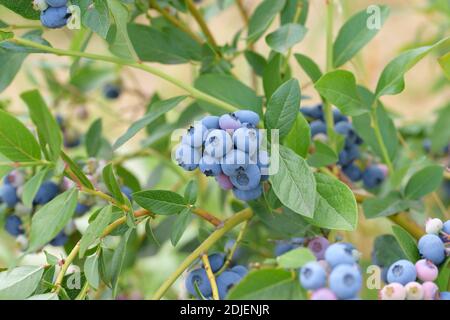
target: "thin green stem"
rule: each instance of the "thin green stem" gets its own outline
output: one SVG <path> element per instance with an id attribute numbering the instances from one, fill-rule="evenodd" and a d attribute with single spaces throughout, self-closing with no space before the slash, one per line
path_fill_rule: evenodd
<path id="1" fill-rule="evenodd" d="M 326 72 L 332 71 L 333 67 L 333 34 L 334 12 L 334 0 L 326 0 L 327 11 L 326 22 Z M 336 148 L 336 142 L 334 128 L 334 122 L 332 108 L 331 104 L 327 101 L 324 101 L 324 111 L 325 119 L 327 130 L 327 134 L 333 147 Z"/>
<path id="2" fill-rule="evenodd" d="M 62 282 L 67 271 L 69 267 L 73 261 L 76 257 L 80 249 L 80 242 L 78 242 L 74 247 L 70 253 L 65 260 L 63 265 L 61 268 L 60 272 L 59 272 L 54 285 L 55 285 L 53 290 L 57 295 L 61 289 L 62 285 Z"/>
<path id="3" fill-rule="evenodd" d="M 21 162 L 0 162 L 0 166 L 4 166 L 15 167 L 15 168 L 20 167 L 26 167 L 41 166 L 45 166 L 54 165 L 50 162 L 45 160 L 41 160 L 39 161 Z"/>
<path id="4" fill-rule="evenodd" d="M 90 286 L 88 281 L 85 281 L 85 285 L 84 283 L 83 287 L 80 292 L 75 299 L 76 300 L 85 300 L 86 295 L 88 294 Z"/>
<path id="5" fill-rule="evenodd" d="M 198 247 L 185 259 L 165 282 L 161 286 L 156 292 L 152 298 L 152 299 L 157 300 L 161 299 L 166 292 L 184 271 L 197 259 L 205 252 L 206 252 L 220 239 L 229 231 L 239 224 L 248 220 L 252 218 L 253 214 L 252 210 L 248 208 L 241 211 L 237 213 L 230 218 L 224 222 L 223 227 L 219 228 L 215 231 Z"/>
<path id="6" fill-rule="evenodd" d="M 7 39 L 11 42 L 28 47 L 34 48 L 61 56 L 71 56 L 107 62 L 142 70 L 154 75 L 171 83 L 189 93 L 193 98 L 210 103 L 222 109 L 227 112 L 232 112 L 238 110 L 235 106 L 207 94 L 185 83 L 181 80 L 153 67 L 142 63 L 129 60 L 125 60 L 117 57 L 106 56 L 83 52 L 79 52 L 55 48 L 44 45 L 22 38 Z"/>
<path id="7" fill-rule="evenodd" d="M 385 144 L 383 138 L 379 125 L 378 121 L 377 110 L 376 108 L 372 108 L 371 115 L 371 125 L 374 131 L 376 139 L 380 148 L 383 158 L 384 161 L 388 167 L 390 173 L 393 173 L 393 165 L 389 156 L 389 154 Z"/>
<path id="8" fill-rule="evenodd" d="M 228 254 L 225 262 L 221 269 L 215 274 L 219 276 L 222 272 L 226 270 L 231 263 L 234 255 L 240 243 L 241 242 L 247 228 L 249 222 L 247 219 L 242 227 L 229 253 Z"/>
<path id="9" fill-rule="evenodd" d="M 219 300 L 219 296 L 217 284 L 215 276 L 211 268 L 211 267 L 208 256 L 205 252 L 201 257 L 206 273 L 212 289 L 212 296 L 214 300 Z"/>
<path id="10" fill-rule="evenodd" d="M 216 41 L 214 37 L 206 23 L 202 15 L 195 5 L 192 1 L 193 0 L 185 0 L 186 4 L 189 10 L 201 29 L 204 35 L 205 35 L 209 42 L 218 53 L 218 46 Z"/>

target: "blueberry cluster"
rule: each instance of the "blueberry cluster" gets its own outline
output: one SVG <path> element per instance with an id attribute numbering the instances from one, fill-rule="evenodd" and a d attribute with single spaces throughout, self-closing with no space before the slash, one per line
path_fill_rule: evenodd
<path id="1" fill-rule="evenodd" d="M 419 239 L 418 245 L 419 251 L 422 257 L 433 262 L 434 264 L 439 265 L 443 263 L 446 257 L 450 255 L 450 220 L 448 220 L 444 223 L 439 219 L 436 218 L 427 220 L 425 229 L 427 234 L 423 236 Z"/>
<path id="2" fill-rule="evenodd" d="M 384 181 L 387 175 L 387 169 L 384 165 L 374 164 L 369 164 L 362 170 L 360 146 L 363 142 L 354 129 L 348 117 L 342 114 L 338 109 L 333 109 L 334 128 L 337 133 L 345 137 L 345 141 L 343 149 L 339 154 L 339 158 L 338 163 L 341 167 L 343 172 L 351 181 L 355 182 L 362 181 L 366 189 L 371 189 L 377 187 Z M 310 123 L 311 137 L 315 140 L 319 140 L 323 142 L 327 140 L 327 131 L 324 113 L 323 106 L 321 104 L 311 107 L 302 107 L 300 110 Z"/>
<path id="3" fill-rule="evenodd" d="M 322 237 L 317 237 L 313 243 L 309 243 L 308 246 L 315 249 L 314 253 L 318 261 L 307 262 L 299 271 L 300 285 L 311 292 L 310 300 L 351 300 L 358 299 L 358 294 L 362 286 L 363 277 L 360 269 L 358 265 L 359 253 L 352 244 L 348 243 L 340 242 L 335 243 L 328 246 L 328 241 L 324 241 Z"/>
<path id="4" fill-rule="evenodd" d="M 29 221 L 29 217 L 40 207 L 48 203 L 64 190 L 63 186 L 49 180 L 43 182 L 35 195 L 32 208 L 27 207 L 23 204 L 21 199 L 25 182 L 26 182 L 26 175 L 23 171 L 17 170 L 12 170 L 3 180 L 3 185 L 0 186 L 0 203 L 2 203 L 6 206 L 8 214 L 5 223 L 5 228 L 8 233 L 15 237 L 21 237 L 17 240 L 20 242 L 26 242 L 24 236 L 25 232 L 24 221 Z M 61 246 L 65 244 L 68 238 L 68 231 L 73 230 L 72 226 L 68 226 L 65 230 L 61 231 L 49 244 L 56 246 Z M 27 243 L 23 243 L 25 247 Z"/>
<path id="5" fill-rule="evenodd" d="M 179 165 L 189 172 L 198 168 L 207 176 L 214 176 L 221 188 L 225 190 L 232 190 L 237 198 L 244 201 L 254 200 L 262 195 L 262 182 L 268 179 L 269 159 L 268 153 L 261 148 L 263 136 L 257 126 L 260 120 L 257 113 L 246 109 L 220 116 L 207 116 L 189 128 L 183 137 L 175 153 L 175 159 Z"/>
<path id="6" fill-rule="evenodd" d="M 208 259 L 213 273 L 216 273 L 216 282 L 220 299 L 225 299 L 226 296 L 229 290 L 239 282 L 248 272 L 247 268 L 241 265 L 237 265 L 223 271 L 220 271 L 225 263 L 226 255 L 223 253 L 215 253 L 208 256 Z M 202 296 L 207 299 L 211 299 L 212 295 L 212 288 L 205 269 L 203 265 L 202 266 L 189 272 L 189 273 L 185 280 L 186 290 L 193 296 L 199 299 L 203 298 L 198 295 L 196 288 L 197 287 Z"/>
<path id="7" fill-rule="evenodd" d="M 71 16 L 71 14 L 68 9 L 67 0 L 33 0 L 33 6 L 35 10 L 41 11 L 40 19 L 43 26 L 54 29 L 63 27 L 67 24 L 68 20 Z"/>
<path id="8" fill-rule="evenodd" d="M 63 134 L 63 143 L 66 148 L 74 148 L 78 147 L 81 143 L 81 135 L 76 128 L 73 127 L 69 125 L 69 124 L 63 116 L 57 114 L 56 119 Z"/>
<path id="9" fill-rule="evenodd" d="M 439 270 L 435 264 L 429 260 L 424 259 L 417 261 L 415 265 L 407 260 L 400 260 L 392 264 L 389 268 L 387 274 L 387 280 L 388 284 L 381 289 L 379 293 L 379 298 L 383 300 L 450 300 L 450 292 L 439 292 L 438 286 L 433 282 L 437 279 Z"/>

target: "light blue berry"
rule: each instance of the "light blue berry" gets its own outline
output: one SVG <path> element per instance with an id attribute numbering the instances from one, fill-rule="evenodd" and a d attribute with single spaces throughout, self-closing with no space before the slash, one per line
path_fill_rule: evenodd
<path id="1" fill-rule="evenodd" d="M 207 176 L 217 176 L 221 174 L 222 172 L 220 163 L 218 159 L 205 154 L 200 160 L 199 164 L 199 168 L 201 172 Z"/>
<path id="2" fill-rule="evenodd" d="M 311 261 L 304 265 L 300 270 L 300 283 L 305 289 L 309 290 L 313 290 L 321 288 L 326 285 L 327 275 L 326 271 L 321 264 L 315 261 Z"/>
<path id="3" fill-rule="evenodd" d="M 179 166 L 188 171 L 192 171 L 196 169 L 198 166 L 199 162 L 201 158 L 201 153 L 199 149 L 193 148 L 188 145 L 184 144 L 180 144 L 175 153 L 175 159 Z"/>
<path id="4" fill-rule="evenodd" d="M 259 115 L 256 113 L 252 111 L 248 110 L 240 110 L 235 112 L 234 113 L 235 117 L 242 123 L 249 123 L 254 126 L 256 127 L 258 124 L 260 120 Z"/>
<path id="5" fill-rule="evenodd" d="M 240 190 L 246 191 L 254 189 L 259 185 L 261 176 L 260 170 L 258 166 L 254 164 L 250 164 L 244 169 L 238 170 L 238 174 L 234 176 L 230 176 L 230 180 L 235 187 Z"/>
<path id="6" fill-rule="evenodd" d="M 202 146 L 207 134 L 207 129 L 204 125 L 199 122 L 197 122 L 187 130 L 187 133 L 183 136 L 182 141 L 182 143 L 190 146 L 196 148 L 202 147 Z"/>
<path id="7" fill-rule="evenodd" d="M 239 170 L 246 169 L 249 163 L 249 155 L 244 152 L 240 150 L 234 149 L 225 155 L 221 163 L 222 170 L 224 174 L 231 177 L 237 175 Z"/>
<path id="8" fill-rule="evenodd" d="M 233 188 L 233 192 L 236 198 L 237 198 L 243 201 L 249 201 L 257 199 L 262 195 L 262 187 L 263 186 L 259 185 L 254 189 L 248 190 L 241 190 L 237 188 Z"/>
<path id="9" fill-rule="evenodd" d="M 227 132 L 223 130 L 218 129 L 214 129 L 207 134 L 205 141 L 205 147 L 204 152 L 213 157 L 217 158 L 221 158 L 233 149 L 233 144 L 231 136 Z"/>
<path id="10" fill-rule="evenodd" d="M 362 286 L 362 277 L 360 272 L 356 266 L 354 265 L 343 264 L 338 266 L 332 270 L 329 279 L 329 287 L 339 299 L 351 299 L 356 298 L 358 293 Z"/>
<path id="11" fill-rule="evenodd" d="M 391 265 L 388 270 L 387 277 L 388 283 L 395 283 L 393 282 L 399 283 L 405 286 L 407 283 L 415 281 L 417 276 L 415 265 L 409 261 L 404 259 L 396 262 Z"/>

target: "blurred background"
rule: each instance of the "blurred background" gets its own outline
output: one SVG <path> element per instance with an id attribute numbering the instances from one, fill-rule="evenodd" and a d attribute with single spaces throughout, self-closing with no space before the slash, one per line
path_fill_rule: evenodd
<path id="1" fill-rule="evenodd" d="M 89 121 L 74 123 L 78 130 L 84 132 L 95 118 L 102 117 L 105 136 L 112 142 L 124 132 L 131 123 L 143 115 L 153 94 L 157 92 L 163 99 L 184 93 L 177 88 L 151 75 L 135 70 L 105 65 L 105 81 L 120 81 L 123 93 L 118 100 L 104 100 L 99 92 L 89 92 L 89 99 L 80 99 L 81 103 L 54 98 L 58 88 L 49 87 L 45 74 L 37 70 L 43 66 L 54 71 L 55 78 L 62 83 L 68 79 L 68 58 L 36 54 L 28 57 L 20 72 L 11 85 L 0 94 L 0 102 L 9 104 L 8 110 L 20 114 L 25 112 L 25 106 L 19 96 L 23 91 L 37 87 L 56 111 L 69 115 L 76 112 L 79 107 L 88 107 L 90 112 Z M 341 0 L 335 17 L 336 31 L 348 17 L 372 4 L 387 4 L 391 9 L 390 16 L 380 32 L 346 68 L 354 72 L 358 82 L 373 89 L 384 66 L 394 57 L 407 48 L 430 44 L 450 33 L 450 16 L 434 5 L 440 1 L 414 0 Z M 434 56 L 430 55 L 422 61 L 406 75 L 406 89 L 402 94 L 382 99 L 388 109 L 396 115 L 396 124 L 400 126 L 420 121 L 431 123 L 435 120 L 434 110 L 442 107 L 450 101 L 450 86 Z M 142 295 L 153 291 L 162 279 L 166 278 L 189 251 L 189 247 L 182 252 L 174 249 L 167 240 L 158 252 L 152 250 L 142 253 L 132 274 L 124 278 L 122 285 L 130 288 L 129 295 L 135 291 Z M 306 25 L 309 30 L 304 40 L 294 48 L 293 53 L 302 53 L 314 59 L 323 68 L 325 64 L 325 0 L 311 0 L 310 11 Z M 245 25 L 235 5 L 209 18 L 208 23 L 219 44 L 231 43 L 235 34 Z M 349 240 L 357 244 L 365 258 L 369 258 L 374 236 L 390 229 L 388 220 L 378 219 L 360 225 L 356 233 L 343 235 Z M 129 161 L 126 165 L 143 183 L 147 183 L 154 173 L 157 162 L 152 158 Z M 293 76 L 298 78 L 303 88 L 302 94 L 312 98 L 303 102 L 304 106 L 320 101 L 308 78 L 292 58 Z M 13 262 L 18 252 L 17 245 L 6 235 L 0 235 L 0 266 L 6 266 Z M 73 30 L 64 29 L 55 31 L 45 31 L 44 36 L 54 47 L 69 48 Z M 156 65 L 162 70 L 187 82 L 192 82 L 196 69 L 186 64 L 173 66 Z M 249 67 L 244 58 L 240 57 L 235 62 L 233 73 L 246 84 L 251 85 Z M 22 25 L 31 23 L 0 6 L 0 19 L 10 24 Z M 205 202 L 206 209 L 219 213 L 221 209 L 218 201 L 219 193 L 216 186 L 211 186 L 208 198 L 213 200 Z M 86 51 L 108 55 L 107 47 L 102 39 L 94 35 Z M 175 182 L 174 175 L 166 170 L 156 186 L 160 188 L 170 188 Z M 139 148 L 140 137 L 137 136 L 118 151 L 128 153 Z M 192 225 L 181 241 L 187 243 L 198 235 L 197 226 Z M 269 50 L 263 38 L 255 46 L 255 50 L 267 57 Z M 260 1 L 256 0 L 244 0 L 245 5 L 250 13 Z M 27 258 L 35 262 L 44 259 L 41 254 Z M 200 6 L 207 8 L 211 1 L 203 0 Z M 173 111 L 167 117 L 177 117 L 177 111 Z M 179 281 L 175 287 L 180 289 L 178 294 L 183 295 Z M 196 24 L 191 20 L 192 29 L 198 30 Z M 87 221 L 79 221 L 81 228 Z M 243 47 L 246 40 L 241 38 Z M 263 91 L 260 83 L 259 94 Z M 56 254 L 64 254 L 56 249 Z M 360 220 L 365 221 L 361 213 Z"/>

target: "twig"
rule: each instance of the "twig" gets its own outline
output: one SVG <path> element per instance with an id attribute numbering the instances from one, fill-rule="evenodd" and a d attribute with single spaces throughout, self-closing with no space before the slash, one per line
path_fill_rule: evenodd
<path id="1" fill-rule="evenodd" d="M 213 272 L 212 271 L 210 263 L 208 257 L 208 255 L 204 253 L 201 257 L 203 264 L 205 270 L 212 289 L 212 296 L 214 300 L 219 300 L 219 296 L 218 289 L 215 277 Z"/>

